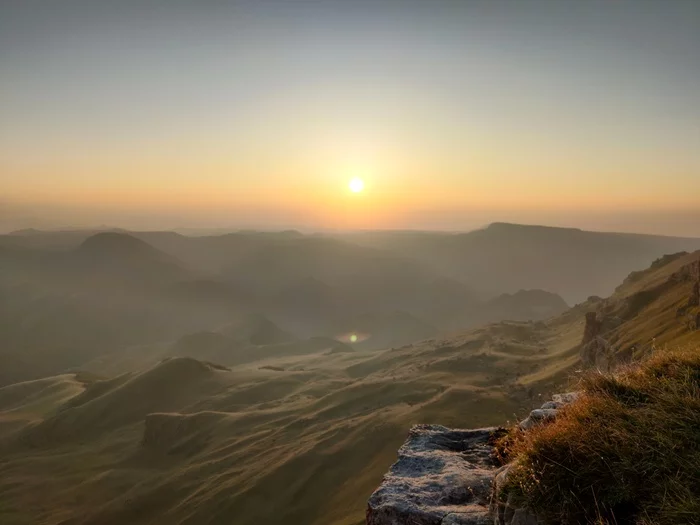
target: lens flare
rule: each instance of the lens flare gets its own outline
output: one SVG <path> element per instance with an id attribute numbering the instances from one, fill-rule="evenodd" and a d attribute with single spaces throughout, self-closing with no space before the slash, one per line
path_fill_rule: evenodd
<path id="1" fill-rule="evenodd" d="M 358 331 L 351 332 L 347 332 L 343 334 L 340 334 L 334 337 L 338 341 L 345 343 L 361 343 L 371 338 L 371 334 L 365 333 Z"/>

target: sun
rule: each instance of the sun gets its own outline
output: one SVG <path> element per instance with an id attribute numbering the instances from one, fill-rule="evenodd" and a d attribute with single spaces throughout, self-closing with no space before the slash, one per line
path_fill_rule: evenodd
<path id="1" fill-rule="evenodd" d="M 353 177 L 350 181 L 348 185 L 351 192 L 355 193 L 359 193 L 362 192 L 365 186 L 364 181 L 358 177 Z"/>

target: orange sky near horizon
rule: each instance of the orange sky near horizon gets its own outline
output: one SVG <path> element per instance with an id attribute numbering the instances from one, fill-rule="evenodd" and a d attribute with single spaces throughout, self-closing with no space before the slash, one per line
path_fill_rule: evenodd
<path id="1" fill-rule="evenodd" d="M 634 214 L 659 212 L 686 215 L 700 208 L 700 42 L 700 5 L 674 1 L 644 4 L 596 2 L 565 6 L 546 1 L 486 3 L 405 4 L 380 1 L 369 5 L 308 2 L 173 9 L 164 1 L 153 12 L 130 0 L 114 5 L 78 1 L 62 10 L 36 11 L 20 3 L 0 7 L 0 205 L 13 208 L 11 224 L 138 222 L 134 217 L 149 217 L 142 225 L 194 223 L 213 226 L 283 225 L 325 228 L 466 228 L 482 220 L 544 220 L 569 224 L 583 217 L 630 213 L 625 228 L 635 229 Z M 351 177 L 363 178 L 367 189 L 355 196 L 346 187 Z"/>

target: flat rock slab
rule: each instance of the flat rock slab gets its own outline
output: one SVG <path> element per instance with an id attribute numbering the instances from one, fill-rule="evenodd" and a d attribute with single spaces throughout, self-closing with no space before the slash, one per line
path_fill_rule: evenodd
<path id="1" fill-rule="evenodd" d="M 492 437 L 500 429 L 488 428 L 470 430 L 452 429 L 437 425 L 417 425 L 410 430 L 408 439 L 398 452 L 398 461 L 392 466 L 381 484 L 369 499 L 367 513 L 367 525 L 484 525 L 493 523 L 493 518 L 488 518 L 492 484 L 497 468 L 491 457 L 493 448 L 490 443 Z"/>

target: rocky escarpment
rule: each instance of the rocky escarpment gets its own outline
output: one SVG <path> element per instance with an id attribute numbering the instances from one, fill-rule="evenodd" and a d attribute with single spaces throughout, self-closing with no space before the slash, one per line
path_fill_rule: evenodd
<path id="1" fill-rule="evenodd" d="M 399 451 L 399 457 L 368 501 L 366 525 L 537 525 L 537 518 L 527 510 L 514 505 L 510 496 L 501 491 L 508 477 L 509 466 L 500 466 L 495 458 L 494 440 L 506 433 L 502 428 L 486 428 L 470 430 L 452 429 L 437 425 L 417 425 L 410 430 L 408 439 Z M 532 411 L 528 417 L 519 424 L 524 431 L 554 419 L 559 409 L 577 398 L 577 393 L 558 394 L 540 408 Z"/>
<path id="2" fill-rule="evenodd" d="M 632 273 L 610 298 L 590 300 L 584 306 L 590 309 L 586 314 L 584 333 L 580 345 L 580 357 L 584 366 L 597 368 L 608 372 L 618 364 L 650 353 L 655 348 L 656 338 L 664 333 L 679 334 L 679 323 L 683 330 L 694 332 L 700 329 L 700 252 L 693 254 L 681 253 L 663 257 L 654 262 L 649 269 Z"/>

